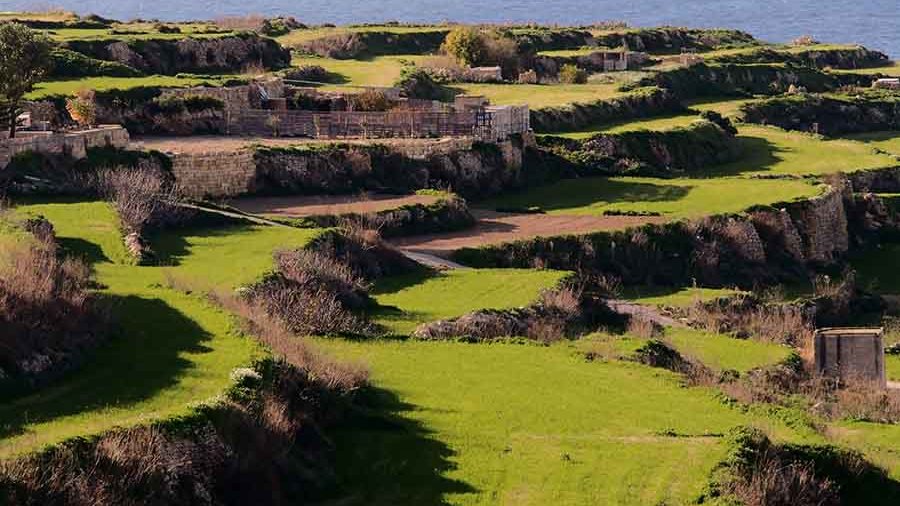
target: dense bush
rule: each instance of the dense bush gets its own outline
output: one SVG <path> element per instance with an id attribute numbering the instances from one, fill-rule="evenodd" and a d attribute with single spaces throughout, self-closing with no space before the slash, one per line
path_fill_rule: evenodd
<path id="1" fill-rule="evenodd" d="M 819 133 L 827 135 L 839 135 L 849 133 L 893 130 L 900 129 L 900 97 L 891 92 L 872 90 L 849 95 L 838 95 L 826 96 L 810 94 L 786 95 L 744 105 L 741 109 L 744 120 L 751 123 L 768 124 L 791 130 L 810 131 L 817 129 Z"/>
<path id="2" fill-rule="evenodd" d="M 478 28 L 467 26 L 459 26 L 451 31 L 447 36 L 442 46 L 442 50 L 456 59 L 462 64 L 470 66 L 480 66 L 484 61 L 487 55 L 487 45 L 486 38 Z"/>
<path id="3" fill-rule="evenodd" d="M 28 227 L 34 234 L 34 240 L 9 245 L 0 250 L 0 389 L 5 395 L 11 388 L 32 386 L 58 376 L 72 368 L 83 359 L 82 355 L 106 334 L 105 316 L 97 301 L 90 293 L 90 270 L 82 260 L 73 258 L 60 258 L 51 226 L 48 222 L 39 220 Z"/>
<path id="4" fill-rule="evenodd" d="M 572 64 L 566 64 L 560 68 L 558 76 L 560 82 L 567 84 L 582 84 L 586 83 L 588 79 L 588 72 Z"/>
<path id="5" fill-rule="evenodd" d="M 386 95 L 382 92 L 377 90 L 367 90 L 360 93 L 352 95 L 349 99 L 350 111 L 373 112 L 384 112 L 393 108 L 396 103 L 388 99 Z"/>
<path id="6" fill-rule="evenodd" d="M 588 103 L 572 104 L 566 106 L 536 109 L 531 111 L 531 126 L 536 132 L 547 133 L 577 130 L 598 125 L 645 117 L 683 112 L 685 109 L 678 97 L 670 91 L 656 87 L 650 87 L 632 91 L 620 97 Z"/>
<path id="7" fill-rule="evenodd" d="M 295 47 L 298 51 L 330 58 L 347 59 L 359 59 L 376 56 L 387 55 L 427 54 L 438 51 L 448 32 L 441 30 L 439 31 L 405 32 L 375 31 L 353 32 L 345 32 L 327 36 L 302 43 Z"/>
<path id="8" fill-rule="evenodd" d="M 408 98 L 412 98 L 430 100 L 447 100 L 450 96 L 450 92 L 427 71 L 413 67 L 405 67 L 402 72 L 401 76 L 395 84 L 396 87 L 400 88 L 402 94 Z"/>
<path id="9" fill-rule="evenodd" d="M 726 119 L 719 117 L 719 123 L 700 120 L 689 126 L 662 131 L 641 130 L 616 134 L 599 134 L 585 140 L 576 140 L 558 137 L 542 137 L 539 142 L 544 149 L 570 162 L 579 173 L 587 175 L 638 175 L 669 176 L 703 170 L 712 166 L 736 160 L 741 154 L 740 146 L 735 136 L 736 130 Z"/>
<path id="10" fill-rule="evenodd" d="M 851 69 L 882 66 L 889 62 L 889 57 L 882 52 L 870 50 L 862 46 L 850 48 L 833 47 L 819 48 L 814 46 L 801 50 L 780 50 L 769 48 L 760 48 L 745 52 L 739 52 L 717 56 L 710 60 L 720 63 L 745 64 L 758 64 L 785 63 L 822 69 L 828 68 Z"/>
<path id="11" fill-rule="evenodd" d="M 135 77 L 142 76 L 143 73 L 123 63 L 96 59 L 77 52 L 62 48 L 56 48 L 51 53 L 51 65 L 49 77 L 57 79 L 88 77 Z"/>
<path id="12" fill-rule="evenodd" d="M 327 70 L 323 67 L 319 65 L 303 65 L 303 66 L 292 68 L 283 72 L 284 78 L 290 80 L 323 82 L 327 82 L 330 80 L 330 76 Z"/>
<path id="13" fill-rule="evenodd" d="M 613 48 L 626 47 L 633 51 L 641 51 L 655 53 L 678 53 L 685 49 L 701 51 L 707 51 L 717 49 L 754 46 L 760 43 L 752 35 L 738 30 L 708 29 L 697 29 L 673 27 L 659 27 L 627 30 L 598 35 L 594 38 L 596 45 Z"/>

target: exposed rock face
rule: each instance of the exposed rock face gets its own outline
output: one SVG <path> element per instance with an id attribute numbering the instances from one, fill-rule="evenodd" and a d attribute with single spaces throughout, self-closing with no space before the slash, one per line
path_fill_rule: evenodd
<path id="1" fill-rule="evenodd" d="M 736 285 L 747 287 L 772 282 L 806 279 L 809 266 L 837 263 L 850 249 L 850 236 L 891 226 L 894 222 L 892 214 L 873 199 L 869 202 L 853 195 L 846 180 L 838 180 L 823 195 L 806 200 L 784 204 L 782 209 L 760 209 L 741 216 L 724 216 L 658 225 L 648 225 L 634 229 L 574 236 L 546 237 L 475 249 L 464 249 L 456 253 L 456 260 L 468 265 L 480 267 L 531 267 L 536 265 L 557 269 L 568 269 L 616 277 L 626 284 L 662 284 L 681 285 L 696 282 L 709 286 Z"/>
<path id="2" fill-rule="evenodd" d="M 332 145 L 320 148 L 258 148 L 254 151 L 172 154 L 173 172 L 180 185 L 194 197 L 220 197 L 251 193 L 340 194 L 367 190 L 405 193 L 424 188 L 451 189 L 466 197 L 491 195 L 504 190 L 524 186 L 529 178 L 522 161 L 533 140 L 529 137 L 515 137 L 498 144 L 473 144 L 466 149 L 448 150 L 437 144 L 431 154 L 425 154 L 424 159 L 407 157 L 403 150 L 383 145 Z M 417 148 L 417 155 L 423 155 Z"/>
<path id="3" fill-rule="evenodd" d="M 724 127 L 710 121 L 698 121 L 686 127 L 662 131 L 638 131 L 613 134 L 599 134 L 585 140 L 577 140 L 558 137 L 544 137 L 539 141 L 543 148 L 570 163 L 577 172 L 585 174 L 668 176 L 692 171 L 736 160 L 741 154 L 740 145 L 735 136 L 733 127 L 726 120 L 719 118 L 723 123 Z"/>
<path id="4" fill-rule="evenodd" d="M 183 72 L 227 72 L 242 71 L 249 61 L 268 69 L 276 69 L 288 66 L 290 62 L 290 53 L 273 40 L 252 34 L 241 34 L 231 36 L 203 39 L 186 38 L 179 40 L 168 39 L 123 41 L 74 41 L 67 43 L 68 48 L 96 59 L 118 62 L 145 73 L 171 75 Z"/>
<path id="5" fill-rule="evenodd" d="M 813 131 L 826 135 L 837 135 L 849 133 L 894 130 L 900 129 L 900 99 L 890 94 L 875 92 L 865 92 L 852 96 L 837 97 L 806 94 L 778 97 L 745 105 L 742 110 L 746 122 L 774 125 L 788 130 Z"/>
<path id="6" fill-rule="evenodd" d="M 850 48 L 832 48 L 820 49 L 812 46 L 807 49 L 799 50 L 777 50 L 769 48 L 760 48 L 750 52 L 727 54 L 713 58 L 716 62 L 725 63 L 746 64 L 779 62 L 812 67 L 823 69 L 827 67 L 842 69 L 853 69 L 885 65 L 889 60 L 888 56 L 878 51 L 870 50 L 862 46 L 858 46 Z"/>
<path id="7" fill-rule="evenodd" d="M 572 104 L 567 106 L 536 109 L 531 109 L 531 125 L 536 132 L 547 133 L 576 130 L 593 125 L 670 113 L 684 112 L 685 108 L 675 94 L 663 89 L 651 87 L 630 93 L 621 97 L 584 104 Z"/>
<path id="8" fill-rule="evenodd" d="M 788 209 L 792 219 L 803 241 L 803 247 L 804 255 L 807 261 L 823 263 L 830 263 L 847 252 L 849 248 L 849 238 L 847 226 L 847 217 L 844 205 L 845 192 L 849 190 L 848 186 L 843 183 L 839 183 L 838 187 L 830 189 L 823 195 L 793 204 Z"/>

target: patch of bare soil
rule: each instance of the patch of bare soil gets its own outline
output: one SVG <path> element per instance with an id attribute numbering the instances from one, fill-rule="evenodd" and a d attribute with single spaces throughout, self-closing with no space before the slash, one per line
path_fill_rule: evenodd
<path id="1" fill-rule="evenodd" d="M 431 204 L 440 199 L 436 196 L 424 195 L 410 195 L 400 196 L 394 195 L 362 194 L 360 195 L 321 196 L 254 197 L 237 199 L 228 203 L 233 207 L 246 213 L 271 216 L 288 217 L 301 217 L 317 215 L 338 215 L 351 213 L 362 214 L 394 209 L 407 205 L 418 204 Z"/>
<path id="2" fill-rule="evenodd" d="M 502 213 L 484 210 L 474 210 L 473 214 L 478 221 L 475 227 L 457 232 L 406 237 L 393 240 L 393 244 L 405 250 L 428 253 L 439 256 L 446 256 L 456 250 L 466 247 L 475 247 L 498 244 L 537 237 L 547 237 L 623 229 L 650 223 L 659 223 L 665 221 L 665 217 L 619 216 L 563 215 Z"/>

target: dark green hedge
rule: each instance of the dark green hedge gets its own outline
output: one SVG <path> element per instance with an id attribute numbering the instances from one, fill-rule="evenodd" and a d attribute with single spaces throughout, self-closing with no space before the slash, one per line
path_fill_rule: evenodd
<path id="1" fill-rule="evenodd" d="M 51 53 L 51 66 L 49 77 L 53 79 L 58 79 L 105 76 L 110 77 L 138 77 L 145 74 L 127 65 L 118 62 L 99 60 L 71 50 L 56 47 Z"/>

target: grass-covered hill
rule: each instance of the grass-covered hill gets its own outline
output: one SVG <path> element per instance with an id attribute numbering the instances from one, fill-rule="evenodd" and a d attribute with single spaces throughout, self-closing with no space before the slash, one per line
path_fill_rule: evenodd
<path id="1" fill-rule="evenodd" d="M 264 72 L 325 91 L 352 93 L 368 87 L 390 86 L 421 70 L 445 100 L 457 94 L 480 94 L 499 104 L 529 104 L 537 140 L 523 160 L 523 186 L 464 204 L 475 227 L 451 232 L 486 236 L 513 227 L 496 216 L 607 221 L 624 224 L 585 234 L 561 227 L 519 244 L 483 242 L 466 253 L 481 261 L 539 244 L 559 265 L 551 270 L 540 255 L 514 258 L 517 268 L 476 268 L 444 261 L 438 270 L 417 266 L 368 229 L 334 218 L 317 220 L 249 215 L 221 202 L 183 202 L 174 194 L 166 166 L 152 179 L 130 154 L 91 153 L 87 162 L 24 156 L 15 161 L 43 171 L 79 170 L 109 183 L 100 189 L 86 176 L 72 196 L 14 193 L 0 202 L 0 273 L 8 272 L 43 232 L 53 256 L 84 280 L 68 298 L 85 296 L 109 313 L 101 334 L 64 372 L 41 382 L 0 391 L 0 499 L 16 504 L 191 504 L 571 505 L 592 504 L 896 504 L 900 482 L 900 402 L 894 394 L 857 385 L 837 390 L 808 374 L 811 325 L 887 325 L 887 345 L 895 345 L 897 236 L 895 170 L 900 164 L 900 135 L 895 130 L 896 91 L 866 91 L 873 79 L 899 72 L 875 50 L 815 43 L 768 44 L 740 31 L 677 28 L 477 26 L 503 56 L 504 82 L 464 82 L 440 47 L 457 25 L 306 26 L 295 20 L 251 17 L 192 23 L 121 22 L 61 13 L 2 13 L 0 21 L 19 20 L 52 37 L 56 70 L 27 97 L 56 103 L 82 88 L 97 89 L 102 100 L 147 102 L 165 87 L 226 84 Z M 841 203 L 848 251 L 827 265 L 779 257 L 792 247 L 805 252 L 818 230 L 795 230 L 797 245 L 773 244 L 763 232 L 805 218 L 805 211 L 834 194 Z M 623 47 L 647 53 L 647 61 L 627 71 L 549 75 L 525 84 L 508 73 L 535 70 L 535 61 L 576 58 Z M 219 44 L 238 47 L 223 66 L 177 67 L 179 40 L 216 52 Z M 32 292 L 0 282 L 0 317 L 23 319 L 10 300 L 59 297 L 60 283 Z M 726 277 L 746 266 L 730 263 L 733 249 L 764 253 L 753 282 Z M 51 338 L 25 350 L 18 370 L 30 372 L 58 349 Z M 676 264 L 698 274 L 706 264 L 720 267 L 703 279 L 680 274 L 661 284 L 651 271 Z M 900 382 L 900 358 L 886 356 L 888 379 Z M 173 202 L 190 206 L 190 214 L 159 217 Z M 878 186 L 836 189 L 838 176 Z M 117 59 L 126 49 L 148 63 L 143 68 Z M 144 223 L 127 203 L 153 203 Z M 590 269 L 608 258 L 623 276 Z M 448 190 L 423 180 L 418 196 Z M 682 65 L 681 50 L 704 59 L 696 65 Z M 54 334 L 31 319 L 34 336 Z M 290 154 L 292 139 L 277 139 L 282 149 Z M 363 157 L 346 145 L 327 148 Z M 121 180 L 102 170 L 118 164 Z M 340 195 L 366 204 L 370 195 Z"/>

